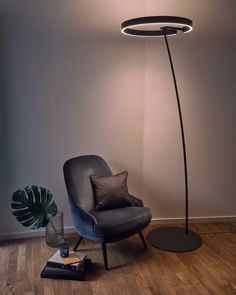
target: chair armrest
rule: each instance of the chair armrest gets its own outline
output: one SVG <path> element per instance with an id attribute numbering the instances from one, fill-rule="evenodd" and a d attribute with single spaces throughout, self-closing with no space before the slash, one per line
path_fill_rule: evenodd
<path id="1" fill-rule="evenodd" d="M 139 207 L 143 207 L 143 201 L 140 199 L 129 194 L 129 198 L 132 204 L 132 206 Z"/>
<path id="2" fill-rule="evenodd" d="M 79 205 L 75 205 L 76 214 L 78 215 L 83 222 L 91 224 L 97 224 L 97 220 L 96 220 L 95 216 L 92 215 L 92 214 L 85 210 L 81 207 Z"/>
<path id="3" fill-rule="evenodd" d="M 94 225 L 98 223 L 97 222 L 96 217 L 91 214 L 80 206 L 76 204 L 75 203 L 72 198 L 69 197 L 69 201 L 72 217 L 74 225 L 76 229 L 79 233 L 80 234 L 86 237 L 88 235 L 93 232 Z"/>

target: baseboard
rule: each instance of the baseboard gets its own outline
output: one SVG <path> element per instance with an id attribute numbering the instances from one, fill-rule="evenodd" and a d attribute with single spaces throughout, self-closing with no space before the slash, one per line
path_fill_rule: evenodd
<path id="1" fill-rule="evenodd" d="M 6 240 L 21 239 L 25 238 L 40 237 L 45 236 L 45 229 L 37 229 L 39 230 L 34 230 L 22 232 L 8 233 L 0 234 L 0 240 Z M 64 232 L 67 233 L 71 233 L 75 232 L 75 230 L 74 226 L 66 226 L 68 227 L 64 227 Z"/>
<path id="2" fill-rule="evenodd" d="M 8 240 L 19 239 L 36 237 L 40 237 L 45 235 L 45 229 L 40 229 L 38 230 L 34 230 L 22 232 L 8 233 L 6 233 L 0 234 L 0 240 Z M 189 219 L 189 223 L 194 223 L 199 222 L 197 223 L 214 222 L 236 222 L 236 216 L 203 216 L 199 217 L 190 217 Z M 178 217 L 174 218 L 152 218 L 151 224 L 175 224 L 182 223 L 186 220 L 185 219 L 184 217 Z M 64 232 L 67 233 L 71 233 L 75 232 L 74 226 L 68 226 L 64 228 Z"/>
<path id="3" fill-rule="evenodd" d="M 236 222 L 236 216 L 201 216 L 199 217 L 189 217 L 189 223 L 193 223 L 220 222 Z M 185 217 L 178 217 L 174 218 L 152 218 L 151 224 L 176 224 L 185 222 Z"/>

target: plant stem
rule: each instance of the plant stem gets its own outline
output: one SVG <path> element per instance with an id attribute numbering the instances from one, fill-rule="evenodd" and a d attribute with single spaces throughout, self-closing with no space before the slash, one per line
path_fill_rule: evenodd
<path id="1" fill-rule="evenodd" d="M 51 219 L 51 218 L 52 217 L 47 215 L 47 218 L 49 222 L 55 233 L 55 234 L 59 235 L 59 233 L 53 223 Z"/>

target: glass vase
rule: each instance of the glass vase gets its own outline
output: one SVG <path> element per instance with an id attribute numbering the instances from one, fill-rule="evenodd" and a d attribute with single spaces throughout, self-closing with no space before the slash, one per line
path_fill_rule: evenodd
<path id="1" fill-rule="evenodd" d="M 46 238 L 46 242 L 49 246 L 54 247 L 60 247 L 64 242 L 64 231 L 63 216 L 63 212 L 59 211 L 58 211 L 56 215 L 48 218 L 49 221 L 45 229 Z"/>

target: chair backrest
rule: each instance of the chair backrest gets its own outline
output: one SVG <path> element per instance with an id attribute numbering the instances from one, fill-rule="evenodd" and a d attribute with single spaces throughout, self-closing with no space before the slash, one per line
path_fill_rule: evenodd
<path id="1" fill-rule="evenodd" d="M 89 212 L 94 209 L 94 194 L 92 186 L 90 180 L 90 175 L 109 176 L 113 175 L 110 169 L 106 163 L 101 157 L 94 155 L 87 155 L 85 156 L 79 156 L 66 161 L 63 167 L 65 182 L 69 198 L 73 200 L 75 204 L 81 206 L 85 210 Z"/>

